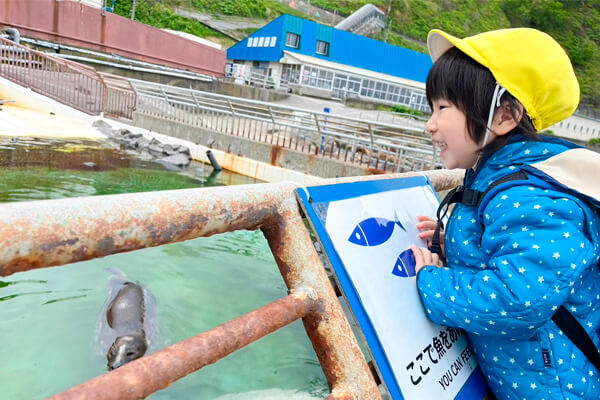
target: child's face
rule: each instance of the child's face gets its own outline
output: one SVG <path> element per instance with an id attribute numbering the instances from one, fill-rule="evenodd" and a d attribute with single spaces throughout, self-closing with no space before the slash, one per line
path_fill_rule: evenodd
<path id="1" fill-rule="evenodd" d="M 480 147 L 476 142 L 472 140 L 468 133 L 465 114 L 449 101 L 443 99 L 433 100 L 433 113 L 426 125 L 426 129 L 432 136 L 432 140 L 441 150 L 440 155 L 448 169 L 461 168 L 467 169 L 473 167 L 477 160 Z"/>

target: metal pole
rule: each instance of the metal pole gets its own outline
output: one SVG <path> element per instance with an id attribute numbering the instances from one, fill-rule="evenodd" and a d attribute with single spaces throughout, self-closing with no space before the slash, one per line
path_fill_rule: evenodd
<path id="1" fill-rule="evenodd" d="M 208 331 L 182 341 L 145 357 L 141 358 L 86 382 L 50 398 L 54 400 L 72 400 L 76 399 L 95 400 L 124 400 L 145 398 L 155 392 L 167 387 L 177 380 L 221 359 L 239 349 L 301 318 L 317 307 L 317 300 L 308 294 L 298 291 L 259 309 L 246 314 Z"/>
<path id="2" fill-rule="evenodd" d="M 132 9 L 131 20 L 135 20 L 135 12 L 137 0 L 133 0 Z"/>
<path id="3" fill-rule="evenodd" d="M 388 39 L 388 35 L 390 16 L 392 0 L 388 0 L 388 7 L 386 15 L 385 32 L 384 37 L 384 41 L 386 44 Z"/>

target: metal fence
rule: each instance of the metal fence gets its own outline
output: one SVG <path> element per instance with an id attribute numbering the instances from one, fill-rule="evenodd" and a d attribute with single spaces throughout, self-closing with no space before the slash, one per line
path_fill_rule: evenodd
<path id="1" fill-rule="evenodd" d="M 0 38 L 0 76 L 27 87 L 37 92 L 89 114 L 96 115 L 104 112 L 116 117 L 123 117 L 131 119 L 135 102 L 135 92 L 106 84 L 103 79 L 94 68 L 88 66 L 49 55 L 15 43 L 4 38 Z"/>
<path id="2" fill-rule="evenodd" d="M 102 256 L 232 231 L 261 229 L 270 247 L 289 292 L 288 296 L 212 329 L 134 361 L 57 395 L 51 399 L 136 399 L 145 397 L 253 342 L 266 335 L 301 318 L 332 392 L 327 400 L 346 399 L 364 400 L 381 399 L 380 393 L 303 222 L 295 195 L 296 186 L 290 183 L 281 183 L 178 190 L 2 204 L 0 208 L 0 276 L 6 276 L 19 271 L 65 264 Z M 446 190 L 458 184 L 461 175 L 448 170 L 427 172 L 435 190 Z M 391 176 L 331 179 L 325 183 L 387 178 Z"/>
<path id="3" fill-rule="evenodd" d="M 226 134 L 239 136 L 289 149 L 355 164 L 383 172 L 396 172 L 433 169 L 441 165 L 433 142 L 424 133 L 422 128 L 418 128 L 409 122 L 402 124 L 390 124 L 378 121 L 370 121 L 291 107 L 194 90 L 129 79 L 130 84 L 137 95 L 136 113 L 169 120 Z"/>
<path id="4" fill-rule="evenodd" d="M 362 166 L 379 172 L 397 172 L 432 169 L 441 166 L 435 147 L 429 137 L 423 134 L 423 129 L 409 122 L 393 124 L 377 121 L 370 121 L 274 104 L 119 77 L 107 74 L 99 74 L 94 68 L 39 52 L 0 37 L 0 75 L 6 78 L 89 114 L 99 114 L 103 112 L 108 115 L 132 119 L 134 110 L 140 113 L 227 134 L 239 136 L 281 147 Z"/>

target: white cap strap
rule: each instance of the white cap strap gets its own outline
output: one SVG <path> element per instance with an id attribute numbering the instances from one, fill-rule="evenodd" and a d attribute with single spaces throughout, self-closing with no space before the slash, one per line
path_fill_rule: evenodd
<path id="1" fill-rule="evenodd" d="M 483 146 L 481 147 L 486 147 L 487 143 L 491 129 L 495 108 L 500 107 L 500 103 L 502 95 L 506 92 L 506 89 L 501 86 L 497 83 L 496 84 L 491 104 L 488 119 L 486 132 L 484 137 Z"/>

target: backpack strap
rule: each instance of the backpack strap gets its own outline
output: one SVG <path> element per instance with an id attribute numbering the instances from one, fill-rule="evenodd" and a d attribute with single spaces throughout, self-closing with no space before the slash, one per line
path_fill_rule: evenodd
<path id="1" fill-rule="evenodd" d="M 559 328 L 588 359 L 600 372 L 600 354 L 596 346 L 584 328 L 570 312 L 562 305 L 558 309 L 552 317 L 552 319 Z"/>
<path id="2" fill-rule="evenodd" d="M 432 238 L 431 252 L 438 254 L 443 260 L 440 237 L 440 231 L 444 228 L 443 221 L 448 211 L 449 206 L 454 203 L 461 203 L 470 206 L 475 206 L 479 207 L 486 196 L 491 190 L 504 183 L 519 180 L 527 180 L 528 176 L 526 172 L 520 171 L 501 178 L 492 183 L 485 192 L 467 188 L 461 185 L 451 191 L 444 197 L 437 210 L 437 225 Z"/>
<path id="3" fill-rule="evenodd" d="M 459 186 L 448 193 L 439 206 L 437 212 L 438 223 L 432 239 L 431 251 L 438 254 L 442 257 L 440 238 L 440 231 L 443 227 L 442 219 L 446 216 L 449 205 L 455 203 L 461 203 L 466 205 L 479 207 L 487 195 L 498 186 L 504 183 L 521 180 L 529 180 L 529 173 L 520 171 L 501 178 L 494 182 L 483 192 L 471 189 L 467 189 L 463 186 Z M 600 352 L 585 329 L 569 311 L 563 306 L 559 307 L 552 317 L 553 321 L 558 327 L 600 372 Z M 537 174 L 537 171 L 532 169 L 527 172 Z M 563 187 L 559 181 L 559 187 Z"/>

